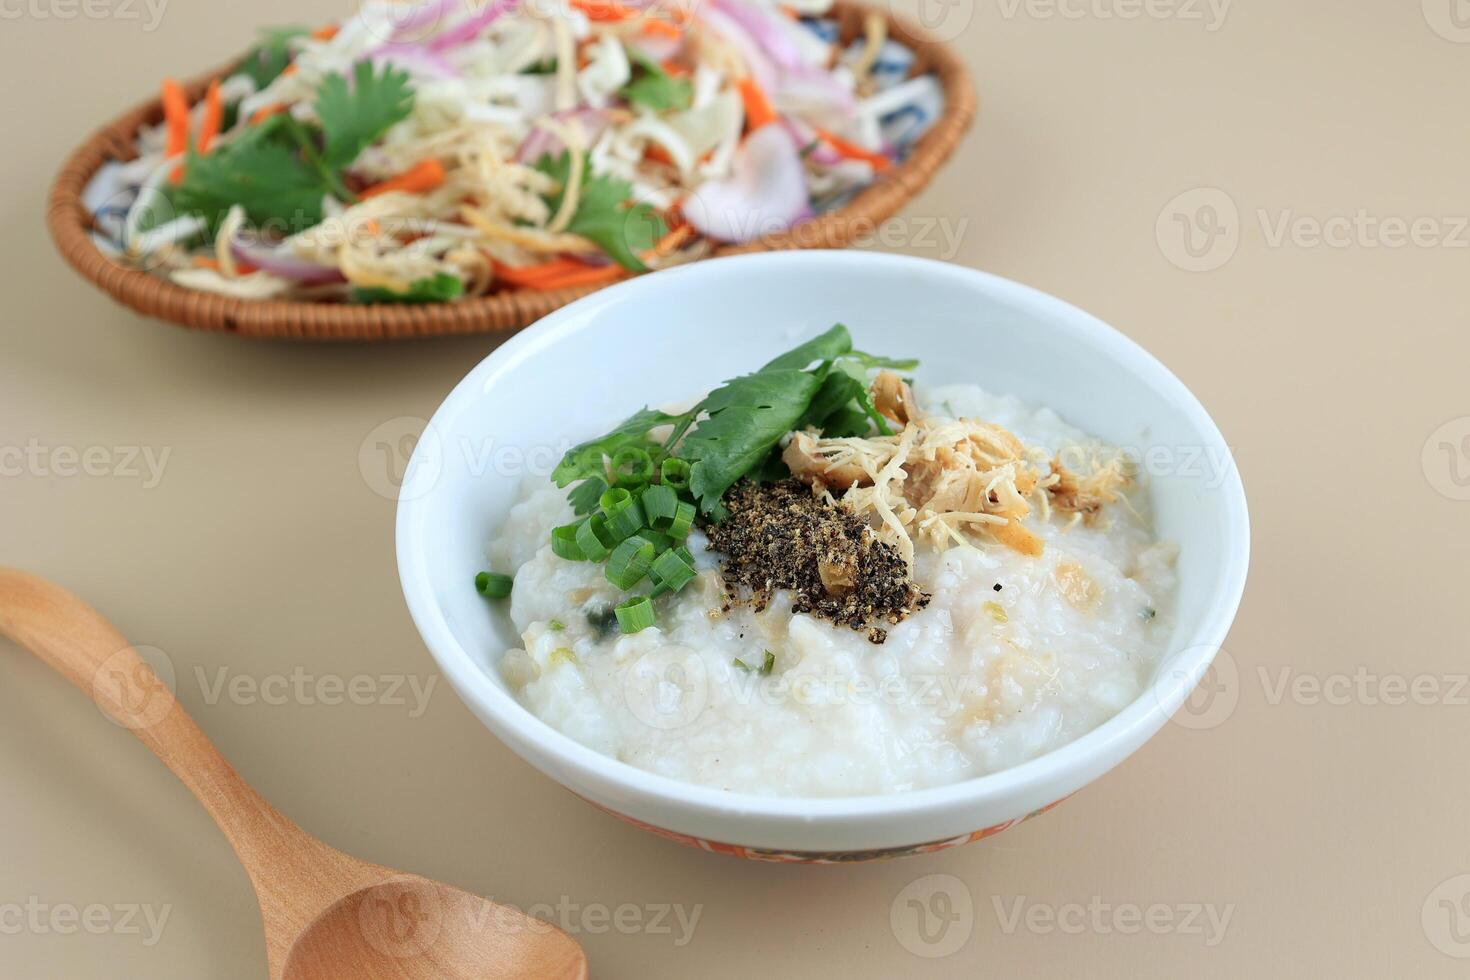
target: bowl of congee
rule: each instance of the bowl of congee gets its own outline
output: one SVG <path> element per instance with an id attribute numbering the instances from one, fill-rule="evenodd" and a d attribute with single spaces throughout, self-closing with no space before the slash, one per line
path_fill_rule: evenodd
<path id="1" fill-rule="evenodd" d="M 1006 279 L 943 263 L 877 253 L 813 252 L 723 258 L 621 284 L 559 310 L 495 350 L 452 391 L 419 439 L 401 489 L 397 521 L 398 566 L 409 609 L 430 652 L 467 705 L 516 754 L 587 801 L 636 825 L 705 850 L 775 861 L 847 861 L 932 850 L 988 836 L 1049 808 L 1114 767 L 1164 726 L 1205 674 L 1231 623 L 1244 586 L 1250 541 L 1244 492 L 1224 438 L 1196 398 L 1164 366 L 1120 332 L 1064 302 Z"/>

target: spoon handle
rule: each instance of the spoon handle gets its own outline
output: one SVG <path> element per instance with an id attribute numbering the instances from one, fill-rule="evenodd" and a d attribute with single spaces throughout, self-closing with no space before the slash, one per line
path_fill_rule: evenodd
<path id="1" fill-rule="evenodd" d="M 0 632 L 37 655 L 91 697 L 108 717 L 130 730 L 161 759 L 192 792 L 220 826 L 252 879 L 270 932 L 272 926 L 289 930 L 320 909 L 300 907 L 298 884 L 325 876 L 354 880 L 361 878 L 366 867 L 306 834 L 257 794 L 211 743 L 153 669 L 107 620 L 67 589 L 28 573 L 0 566 Z"/>

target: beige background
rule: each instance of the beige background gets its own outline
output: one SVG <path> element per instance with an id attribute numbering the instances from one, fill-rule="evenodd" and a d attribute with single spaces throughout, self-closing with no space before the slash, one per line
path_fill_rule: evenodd
<path id="1" fill-rule="evenodd" d="M 0 479 L 0 559 L 58 578 L 95 602 L 134 640 L 167 651 L 185 704 L 249 779 L 306 828 L 363 857 L 429 874 L 524 907 L 562 902 L 600 977 L 901 976 L 1465 976 L 1470 935 L 1467 739 L 1465 564 L 1470 555 L 1466 387 L 1467 127 L 1462 108 L 1470 46 L 1445 0 L 1336 4 L 1243 0 L 1213 11 L 1200 0 L 925 0 L 974 67 L 984 100 L 980 124 L 951 166 L 908 212 L 963 232 L 953 256 L 927 237 L 924 219 L 895 224 L 889 247 L 992 270 L 1055 292 L 1116 324 L 1170 364 L 1211 410 L 1237 451 L 1253 510 L 1256 560 L 1218 696 L 1059 810 L 983 844 L 860 868 L 769 867 L 702 854 L 642 834 L 584 805 L 513 757 L 441 686 L 418 718 L 403 705 L 266 704 L 207 692 L 217 677 L 433 675 L 433 668 L 402 606 L 392 555 L 393 506 L 359 465 L 359 446 L 378 424 L 426 414 L 495 341 L 479 338 L 389 347 L 284 346 L 197 335 L 133 317 L 84 285 L 52 254 L 41 225 L 48 174 L 91 127 L 145 95 L 165 72 L 191 73 L 239 50 L 257 23 L 328 20 L 341 4 L 169 2 L 156 25 L 138 0 L 91 0 L 92 18 L 66 0 L 6 0 L 0 75 L 8 119 L 0 182 L 3 355 L 0 359 L 0 446 L 45 450 Z M 5 977 L 262 977 L 265 963 L 253 895 L 224 840 L 166 770 L 37 662 L 6 645 L 0 651 L 0 968 Z M 170 911 L 156 944 L 121 927 L 97 936 L 15 923 L 27 904 L 49 910 L 98 904 Z M 694 935 L 596 933 L 582 907 L 698 908 Z M 974 903 L 939 940 L 959 951 L 933 959 L 905 899 L 945 889 Z M 111 476 L 66 476 L 66 451 L 103 447 Z M 128 446 L 170 453 L 157 486 L 129 473 Z M 1176 916 L 1164 935 L 1118 929 L 1151 905 Z M 1222 937 L 1182 919 L 1194 904 L 1231 916 Z M 1195 256 L 1183 247 L 1178 213 L 1195 222 Z M 1415 680 L 1422 704 L 1390 704 Z M 1414 242 L 1396 224 L 1420 218 Z"/>

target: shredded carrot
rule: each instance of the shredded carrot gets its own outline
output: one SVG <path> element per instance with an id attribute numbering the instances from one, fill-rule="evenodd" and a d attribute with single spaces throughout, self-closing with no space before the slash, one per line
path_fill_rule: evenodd
<path id="1" fill-rule="evenodd" d="M 600 267 L 587 267 L 583 270 L 543 279 L 528 288 L 543 290 L 552 290 L 614 282 L 627 276 L 629 272 L 620 266 L 614 264 Z"/>
<path id="2" fill-rule="evenodd" d="M 182 156 L 188 148 L 189 110 L 187 98 L 180 83 L 169 77 L 162 82 L 161 97 L 167 130 L 165 152 L 166 158 Z M 170 175 L 170 180 L 176 184 L 182 177 L 183 166 L 174 167 Z"/>
<path id="3" fill-rule="evenodd" d="M 265 106 L 253 113 L 250 119 L 250 124 L 258 124 L 275 115 L 285 110 L 286 106 L 282 103 L 277 103 Z"/>
<path id="4" fill-rule="evenodd" d="M 544 279 L 582 270 L 588 268 L 587 264 L 570 258 L 559 258 L 536 264 L 524 266 L 509 266 L 498 262 L 494 262 L 494 270 L 497 278 L 512 285 L 523 286 L 538 282 Z"/>
<path id="5" fill-rule="evenodd" d="M 205 256 L 195 256 L 192 260 L 194 267 L 220 271 L 221 267 L 217 259 Z M 237 273 L 243 275 L 258 271 L 257 267 L 237 259 L 235 264 Z"/>
<path id="6" fill-rule="evenodd" d="M 815 132 L 821 139 L 827 143 L 840 155 L 846 158 L 865 161 L 871 164 L 876 171 L 883 171 L 889 169 L 892 165 L 892 161 L 887 157 L 879 153 L 864 148 L 839 137 L 827 130 L 819 129 Z"/>
<path id="7" fill-rule="evenodd" d="M 749 130 L 753 131 L 777 119 L 777 115 L 765 94 L 753 77 L 748 75 L 739 81 L 738 87 L 744 106 L 746 119 Z"/>
<path id="8" fill-rule="evenodd" d="M 629 19 L 637 15 L 637 11 L 633 10 L 614 0 L 571 0 L 571 5 L 584 12 L 592 21 L 607 22 L 615 22 Z"/>
<path id="9" fill-rule="evenodd" d="M 681 28 L 675 24 L 655 17 L 646 19 L 641 29 L 643 35 L 651 37 L 660 37 L 672 40 L 678 40 L 682 38 L 683 32 Z"/>
<path id="10" fill-rule="evenodd" d="M 187 98 L 181 84 L 176 80 L 168 77 L 162 84 L 161 97 L 167 129 L 166 156 L 171 157 L 183 154 L 188 146 L 189 110 Z"/>
<path id="11" fill-rule="evenodd" d="M 495 262 L 494 269 L 497 280 L 518 288 L 538 290 L 548 290 L 613 281 L 623 277 L 627 271 L 618 265 L 592 266 L 574 259 L 562 258 L 528 266 L 514 267 Z"/>
<path id="12" fill-rule="evenodd" d="M 662 62 L 660 66 L 664 71 L 672 77 L 689 77 L 692 73 L 691 69 L 687 66 L 671 58 Z"/>
<path id="13" fill-rule="evenodd" d="M 214 79 L 209 84 L 205 98 L 205 108 L 196 144 L 197 151 L 201 154 L 207 153 L 220 131 L 223 118 L 223 109 L 219 79 Z"/>
<path id="14" fill-rule="evenodd" d="M 284 68 L 280 73 L 281 77 L 288 77 L 295 74 L 299 71 L 299 66 L 295 63 L 291 63 Z"/>
<path id="15" fill-rule="evenodd" d="M 401 191 L 413 193 L 425 193 L 441 185 L 446 177 L 445 169 L 437 158 L 429 158 L 418 163 L 394 177 L 369 187 L 358 194 L 362 198 L 368 198 L 392 191 Z"/>
<path id="16" fill-rule="evenodd" d="M 675 163 L 674 159 L 665 147 L 660 144 L 650 142 L 645 146 L 644 155 L 645 159 L 662 164 L 673 166 Z"/>
<path id="17" fill-rule="evenodd" d="M 312 32 L 312 38 L 319 41 L 328 41 L 334 38 L 337 34 L 339 30 L 339 25 L 335 24 L 328 24 L 318 28 Z"/>
<path id="18" fill-rule="evenodd" d="M 644 254 L 644 259 L 666 256 L 679 248 L 693 235 L 693 227 L 687 224 L 683 224 L 669 232 L 656 243 L 653 248 Z"/>

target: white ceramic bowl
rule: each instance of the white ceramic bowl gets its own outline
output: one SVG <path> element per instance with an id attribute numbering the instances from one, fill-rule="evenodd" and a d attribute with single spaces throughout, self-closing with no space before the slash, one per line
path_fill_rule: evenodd
<path id="1" fill-rule="evenodd" d="M 1120 762 L 1163 726 L 1207 669 L 1233 618 L 1246 578 L 1249 538 L 1245 496 L 1221 434 L 1194 396 L 1159 362 L 1116 330 L 1058 299 L 998 277 L 938 262 L 872 253 L 844 251 L 759 254 L 709 261 L 632 280 L 560 309 L 499 347 L 452 390 L 418 443 L 403 484 L 397 516 L 397 558 L 407 604 L 428 648 L 462 699 L 494 733 L 524 759 L 581 797 L 640 826 L 707 849 L 776 860 L 844 860 L 929 850 L 986 836 L 1060 801 Z M 748 370 L 835 322 L 844 322 L 861 349 L 921 358 L 924 383 L 970 382 L 1056 409 L 1064 418 L 1114 444 L 1145 451 L 1158 535 L 1180 543 L 1175 628 L 1167 656 L 1144 693 L 1112 720 L 1064 747 L 1009 770 L 951 785 L 892 795 L 825 799 L 774 798 L 725 792 L 657 776 L 588 749 L 534 717 L 509 694 L 493 664 L 519 640 L 506 614 L 477 595 L 471 583 L 523 480 L 543 478 L 562 450 L 643 406 L 678 402 Z"/>

